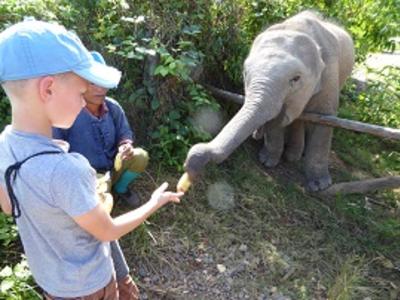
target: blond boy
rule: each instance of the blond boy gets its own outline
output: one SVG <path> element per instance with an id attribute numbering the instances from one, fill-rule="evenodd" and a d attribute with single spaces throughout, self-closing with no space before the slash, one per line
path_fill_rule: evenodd
<path id="1" fill-rule="evenodd" d="M 112 219 L 95 197 L 95 172 L 83 156 L 67 152 L 68 145 L 55 143 L 52 139 L 52 127 L 69 128 L 85 103 L 83 96 L 89 81 L 106 88 L 116 87 L 121 76 L 118 70 L 95 62 L 78 37 L 61 26 L 44 22 L 30 20 L 13 25 L 0 34 L 0 81 L 11 103 L 12 111 L 12 123 L 0 134 L 0 206 L 5 213 L 12 214 L 15 219 L 33 277 L 44 292 L 46 299 L 120 299 L 114 275 L 114 269 L 110 253 L 109 241 L 116 240 L 134 229 L 156 210 L 169 202 L 178 202 L 183 193 L 166 192 L 167 182 L 160 186 L 152 195 L 150 200 L 137 209 Z M 138 291 L 133 289 L 129 299 L 138 299 Z"/>

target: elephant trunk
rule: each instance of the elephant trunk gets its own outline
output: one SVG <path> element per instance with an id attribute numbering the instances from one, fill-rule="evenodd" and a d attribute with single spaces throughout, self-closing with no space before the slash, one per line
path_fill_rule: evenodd
<path id="1" fill-rule="evenodd" d="M 284 95 L 276 89 L 267 89 L 258 90 L 249 88 L 249 92 L 246 93 L 246 101 L 239 111 L 228 123 L 214 139 L 208 143 L 195 144 L 190 150 L 185 161 L 185 168 L 191 178 L 195 179 L 202 169 L 209 161 L 213 161 L 219 163 L 224 160 L 257 129 L 267 122 L 273 119 L 278 115 L 282 108 Z"/>
<path id="2" fill-rule="evenodd" d="M 267 107 L 256 104 L 252 102 L 246 102 L 239 111 L 229 122 L 223 129 L 209 144 L 212 154 L 212 161 L 219 163 L 223 161 L 253 133 L 257 129 L 267 122 L 275 117 L 280 112 L 269 111 Z"/>

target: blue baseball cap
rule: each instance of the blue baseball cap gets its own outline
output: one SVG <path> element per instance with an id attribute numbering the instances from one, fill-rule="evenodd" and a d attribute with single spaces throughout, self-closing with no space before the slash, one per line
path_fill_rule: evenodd
<path id="1" fill-rule="evenodd" d="M 66 30 L 63 26 L 56 24 L 33 20 L 27 20 L 11 26 L 0 33 L 0 82 L 27 79 L 49 75 L 53 75 L 68 72 L 73 72 L 83 78 L 97 85 L 107 88 L 113 88 L 117 86 L 121 77 L 121 72 L 117 69 L 100 62 L 95 59 L 82 43 L 80 39 L 73 33 Z"/>
<path id="2" fill-rule="evenodd" d="M 90 51 L 91 54 L 95 61 L 96 61 L 104 65 L 106 65 L 105 59 L 104 58 L 99 52 L 95 51 Z"/>

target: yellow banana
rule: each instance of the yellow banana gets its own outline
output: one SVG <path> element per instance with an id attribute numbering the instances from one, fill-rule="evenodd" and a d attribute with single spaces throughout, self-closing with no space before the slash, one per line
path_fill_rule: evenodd
<path id="1" fill-rule="evenodd" d="M 186 192 L 190 187 L 192 183 L 190 180 L 189 176 L 187 172 L 185 172 L 181 177 L 179 181 L 178 182 L 177 187 L 177 191 L 180 192 Z"/>
<path id="2" fill-rule="evenodd" d="M 114 163 L 114 168 L 116 172 L 117 170 L 117 172 L 121 170 L 122 166 L 122 158 L 121 153 L 118 153 L 115 158 Z"/>

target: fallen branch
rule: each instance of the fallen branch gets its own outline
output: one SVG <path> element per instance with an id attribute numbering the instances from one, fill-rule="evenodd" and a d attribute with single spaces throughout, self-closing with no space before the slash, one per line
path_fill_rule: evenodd
<path id="1" fill-rule="evenodd" d="M 339 118 L 335 116 L 327 115 L 322 115 L 314 113 L 304 113 L 298 118 L 301 120 L 338 128 L 346 129 L 358 132 L 367 133 L 380 137 L 396 140 L 400 140 L 400 130 L 356 121 Z M 243 104 L 245 97 L 242 95 L 233 93 L 223 90 L 214 87 L 209 85 L 204 85 L 205 88 L 211 92 L 214 97 L 219 98 L 233 102 L 239 104 Z"/>
<path id="2" fill-rule="evenodd" d="M 394 189 L 400 187 L 400 176 L 394 176 L 390 177 L 386 177 L 375 179 L 371 179 L 356 181 L 334 184 L 325 190 L 318 193 L 318 195 L 325 196 L 333 196 L 337 194 L 365 193 L 377 190 L 384 189 Z"/>

